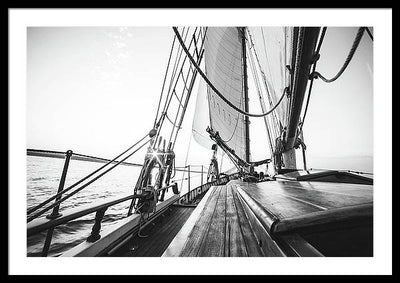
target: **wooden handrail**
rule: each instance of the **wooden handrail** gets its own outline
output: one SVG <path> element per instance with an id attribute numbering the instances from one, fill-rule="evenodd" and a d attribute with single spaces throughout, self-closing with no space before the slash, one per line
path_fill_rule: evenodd
<path id="1" fill-rule="evenodd" d="M 373 203 L 367 203 L 343 207 L 335 208 L 323 211 L 319 211 L 307 214 L 284 219 L 277 221 L 273 227 L 271 227 L 272 233 L 280 233 L 302 228 L 336 222 L 347 221 L 351 220 L 356 221 L 362 219 L 367 219 L 373 217 Z"/>

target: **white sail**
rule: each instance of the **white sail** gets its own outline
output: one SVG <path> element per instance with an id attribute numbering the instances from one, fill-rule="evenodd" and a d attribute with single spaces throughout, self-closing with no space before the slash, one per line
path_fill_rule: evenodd
<path id="1" fill-rule="evenodd" d="M 279 100 L 286 87 L 290 87 L 290 82 L 289 69 L 285 66 L 291 66 L 293 43 L 293 27 L 248 27 L 249 31 L 252 37 L 252 41 L 254 45 L 257 55 L 267 86 L 267 100 L 269 105 L 275 105 Z M 283 127 L 286 126 L 287 113 L 289 100 L 285 97 L 278 107 L 275 109 L 279 121 Z"/>
<path id="2" fill-rule="evenodd" d="M 208 78 L 215 87 L 232 103 L 237 107 L 244 110 L 243 87 L 243 77 L 242 54 L 241 35 L 237 27 L 209 27 L 206 34 L 204 60 L 205 66 L 205 72 Z M 209 116 L 209 126 L 216 132 L 218 131 L 221 138 L 239 157 L 245 159 L 244 116 L 240 114 L 229 106 L 207 85 L 207 95 L 208 109 L 196 107 L 196 111 L 207 111 Z M 193 130 L 196 141 L 202 140 L 202 136 L 208 136 L 204 128 L 197 128 L 201 123 L 195 120 L 200 120 L 204 113 L 199 114 L 196 112 L 193 124 Z M 199 143 L 204 146 L 204 141 Z"/>
<path id="3" fill-rule="evenodd" d="M 206 148 L 211 150 L 212 145 L 214 142 L 210 139 L 209 135 L 206 130 L 210 124 L 210 120 L 208 108 L 207 91 L 207 84 L 204 80 L 200 80 L 197 93 L 196 104 L 192 127 L 192 132 L 194 140 L 200 145 Z"/>
<path id="4" fill-rule="evenodd" d="M 266 103 L 264 111 L 268 110 L 279 101 L 286 87 L 290 87 L 290 70 L 286 67 L 292 65 L 293 36 L 293 27 L 248 27 L 250 38 L 246 39 L 248 45 L 256 54 L 258 74 L 252 74 L 259 77 L 263 85 L 260 90 Z M 215 87 L 232 103 L 237 107 L 244 110 L 243 83 L 242 35 L 239 29 L 235 27 L 209 27 L 206 34 L 204 60 L 206 75 Z M 214 131 L 218 131 L 221 138 L 240 158 L 245 159 L 245 130 L 244 115 L 240 114 L 225 103 L 206 83 L 202 82 L 197 99 L 196 112 L 193 123 L 193 134 L 197 142 L 203 146 L 210 148 L 209 137 L 205 130 L 209 125 Z M 289 100 L 286 95 L 272 114 L 265 117 L 271 126 L 272 144 L 280 134 L 281 129 L 287 125 L 287 119 Z M 208 108 L 203 107 L 207 102 Z M 206 113 L 209 118 L 205 117 Z"/>

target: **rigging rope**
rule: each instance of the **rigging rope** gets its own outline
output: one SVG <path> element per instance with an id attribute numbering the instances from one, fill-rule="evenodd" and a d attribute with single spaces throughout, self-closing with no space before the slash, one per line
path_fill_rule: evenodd
<path id="1" fill-rule="evenodd" d="M 270 63 L 268 58 L 267 49 L 268 49 L 266 45 L 265 40 L 263 29 L 264 28 L 260 27 L 263 40 L 263 42 L 264 48 L 263 48 L 265 55 L 267 63 L 266 65 L 268 68 L 269 73 L 271 74 L 272 72 L 271 73 L 271 68 Z M 272 89 L 274 89 L 275 91 L 274 81 L 272 78 L 271 81 Z"/>
<path id="2" fill-rule="evenodd" d="M 186 84 L 192 71 L 192 76 L 193 76 L 197 75 L 192 70 L 190 63 L 189 64 L 189 69 L 186 75 L 186 80 L 183 72 L 187 56 L 184 56 L 183 62 L 180 63 L 184 49 L 177 47 L 177 52 L 176 56 L 175 65 L 172 72 L 170 84 L 165 102 L 163 109 L 163 113 L 166 113 L 169 108 L 171 102 L 173 97 L 175 96 L 179 103 L 177 111 L 175 117 L 174 122 L 166 115 L 161 115 L 157 124 L 161 128 L 166 117 L 169 121 L 174 126 L 171 131 L 168 143 L 170 144 L 175 133 L 174 141 L 172 143 L 171 149 L 173 149 L 177 138 L 178 132 L 181 128 L 181 124 L 185 113 L 190 93 L 187 92 L 188 88 Z M 181 76 L 185 84 L 180 99 L 175 90 L 178 82 Z M 190 49 L 193 43 L 196 44 L 196 40 L 195 35 L 198 28 L 196 27 L 194 31 L 188 47 Z M 184 42 L 189 34 L 189 27 L 186 31 Z M 198 32 L 198 40 L 200 37 L 202 32 Z M 185 97 L 185 93 L 186 95 L 185 103 L 183 105 L 183 100 Z M 160 136 L 160 131 L 158 131 L 156 137 Z M 195 46 L 195 50 L 197 53 L 197 46 Z M 191 84 L 194 83 L 192 77 Z M 180 121 L 178 122 L 179 114 L 180 116 Z M 184 33 L 185 29 L 184 27 L 182 33 Z M 203 45 L 204 40 L 203 38 L 202 43 Z M 176 34 L 174 38 L 176 38 Z M 182 108 L 182 112 L 180 111 Z"/>
<path id="3" fill-rule="evenodd" d="M 122 159 L 116 164 L 91 180 L 87 183 L 78 188 L 74 191 L 56 201 L 51 205 L 45 208 L 39 212 L 32 216 L 27 219 L 27 223 L 35 219 L 41 215 L 45 212 L 51 209 L 60 204 L 64 201 L 80 191 L 101 177 L 113 169 L 121 163 L 130 157 L 139 150 L 145 145 L 151 141 L 151 139 L 149 139 L 135 150 L 127 156 Z M 60 196 L 60 194 L 70 189 L 77 184 L 83 181 L 81 180 L 68 188 L 58 193 L 50 199 L 54 199 L 55 197 Z M 98 168 L 95 172 L 99 171 L 99 169 Z M 46 203 L 50 201 L 48 200 L 47 199 Z M 93 173 L 89 175 L 93 175 L 95 173 Z M 89 176 L 87 176 L 83 179 L 85 179 Z M 41 205 L 43 206 L 44 201 Z M 36 206 L 34 209 L 37 210 Z M 39 204 L 37 207 L 39 208 Z M 104 168 L 104 165 L 103 167 L 100 168 Z"/>
<path id="4" fill-rule="evenodd" d="M 319 58 L 320 55 L 319 54 L 326 31 L 327 27 L 324 27 L 322 30 L 320 38 L 317 46 L 316 51 L 314 55 L 314 63 L 312 71 L 312 73 L 314 73 L 316 68 L 317 62 Z M 306 103 L 302 121 L 301 120 L 300 128 L 298 132 L 301 133 L 303 127 L 309 104 L 310 98 L 314 80 L 314 77 L 311 77 L 310 81 L 309 90 Z"/>
<path id="5" fill-rule="evenodd" d="M 366 28 L 366 30 L 372 41 L 373 41 L 373 36 L 369 28 Z"/>
<path id="6" fill-rule="evenodd" d="M 187 56 L 193 65 L 198 71 L 199 73 L 203 78 L 216 94 L 232 108 L 238 112 L 246 116 L 253 117 L 263 117 L 273 112 L 283 99 L 287 91 L 287 86 L 284 90 L 278 102 L 268 111 L 264 113 L 258 114 L 254 114 L 246 112 L 238 108 L 234 105 L 218 91 L 203 72 L 189 52 L 181 38 L 179 33 L 176 27 L 172 27 L 181 45 Z"/>
<path id="7" fill-rule="evenodd" d="M 261 74 L 262 80 L 263 81 L 270 107 L 271 105 L 272 107 L 273 103 L 272 98 L 268 89 L 269 89 L 266 77 L 262 67 L 259 60 L 256 49 L 254 48 L 255 44 L 254 44 L 252 36 L 249 29 L 248 31 L 247 29 L 251 45 L 248 49 L 253 49 L 253 55 L 255 56 L 258 67 Z M 274 117 L 270 119 L 275 120 L 275 124 L 272 120 L 271 123 L 275 136 L 278 136 L 280 131 L 279 130 L 279 126 L 281 126 L 281 123 L 278 118 L 276 112 L 273 112 L 272 117 Z"/>
<path id="8" fill-rule="evenodd" d="M 167 113 L 165 111 L 165 116 L 169 122 L 170 122 L 172 126 L 177 128 L 181 129 L 183 128 L 178 126 L 173 122 L 172 121 L 169 117 Z"/>
<path id="9" fill-rule="evenodd" d="M 165 84 L 168 73 L 169 68 L 175 43 L 176 37 L 175 35 L 174 38 L 171 48 L 169 57 L 165 74 L 163 82 L 162 88 L 158 105 L 156 113 L 156 115 L 153 128 L 155 128 L 156 127 L 158 115 L 162 99 L 164 91 Z"/>
<path id="10" fill-rule="evenodd" d="M 190 147 L 192 138 L 192 133 L 190 133 L 190 137 L 187 150 L 185 159 L 184 168 L 187 168 L 187 163 L 189 152 Z M 186 169 L 185 171 L 184 169 L 182 177 L 183 178 L 185 178 Z M 181 184 L 181 191 L 183 187 L 183 180 L 182 178 Z"/>
<path id="11" fill-rule="evenodd" d="M 251 48 L 249 48 L 249 53 L 254 56 L 249 56 L 250 58 L 250 65 L 252 69 L 254 76 L 253 76 L 258 94 L 260 102 L 260 106 L 264 112 L 265 104 L 264 106 L 264 101 L 261 90 L 261 84 L 257 75 L 257 71 L 255 63 L 254 55 L 256 55 L 255 49 L 253 49 L 253 53 L 251 52 Z M 274 146 L 271 138 L 270 127 L 267 117 L 264 117 L 264 122 L 266 127 L 269 143 L 271 155 L 273 154 L 273 148 Z"/>
<path id="12" fill-rule="evenodd" d="M 366 28 L 364 27 L 359 27 L 358 31 L 352 46 L 346 59 L 343 65 L 339 71 L 333 78 L 329 79 L 328 79 L 323 76 L 318 72 L 313 71 L 310 75 L 311 78 L 321 78 L 324 82 L 329 83 L 333 82 L 340 77 L 345 70 L 352 59 L 355 52 L 356 51 L 359 44 Z"/>
<path id="13" fill-rule="evenodd" d="M 141 142 L 148 136 L 152 133 L 148 133 L 133 145 L 117 156 L 113 159 L 108 162 L 104 165 L 97 169 L 80 180 L 67 188 L 59 192 L 45 201 L 30 209 L 28 209 L 27 214 L 29 214 L 44 206 L 46 204 L 60 196 L 73 188 L 95 174 L 96 173 L 110 164 L 114 162 L 120 157 L 124 154 L 126 153 Z M 118 164 L 122 162 L 123 160 L 118 162 Z"/>
<path id="14" fill-rule="evenodd" d="M 173 67 L 169 85 L 162 112 L 163 113 L 167 112 L 168 109 L 173 97 L 173 94 L 171 93 L 171 89 L 175 89 L 176 86 L 178 81 L 178 78 L 175 79 L 176 73 L 182 58 L 183 50 L 178 47 L 176 52 L 174 65 Z M 160 127 L 161 128 L 165 119 L 166 118 L 162 115 L 161 115 L 156 125 Z M 187 29 L 184 40 L 186 40 L 189 30 L 190 29 Z M 160 133 L 159 132 L 161 131 L 158 131 L 155 139 L 157 140 Z M 184 26 L 182 32 L 185 33 L 185 28 Z M 182 67 L 186 59 L 186 56 L 182 65 Z M 173 39 L 175 40 L 176 35 Z M 158 117 L 158 112 L 157 115 Z"/>
<path id="15" fill-rule="evenodd" d="M 239 118 L 239 113 L 237 119 L 236 117 L 236 122 L 235 127 L 230 138 L 226 140 L 222 139 L 222 136 L 221 139 L 222 141 L 226 142 L 226 143 L 231 141 L 235 134 L 238 124 Z"/>
<path id="16" fill-rule="evenodd" d="M 178 123 L 178 129 L 176 130 L 172 148 L 174 148 L 178 135 L 178 133 L 181 128 L 189 102 L 190 96 L 191 98 L 193 88 L 197 77 L 197 70 L 193 69 L 190 63 L 188 63 L 189 69 L 188 67 L 187 79 L 184 86 L 187 92 L 184 105 L 182 109 L 182 113 L 180 113 L 180 119 Z M 197 53 L 197 64 L 201 64 L 204 52 L 203 45 L 204 45 L 207 28 L 202 36 L 202 30 L 200 27 L 197 37 L 196 41 L 196 35 L 197 27 L 193 33 L 192 40 L 189 46 L 189 49 L 192 42 L 194 42 L 194 47 L 193 56 Z M 200 51 L 198 53 L 198 44 L 201 40 Z M 188 89 L 187 85 L 187 81 L 189 81 L 189 73 L 191 76 Z M 180 108 L 177 109 L 179 114 Z M 170 140 L 172 137 L 172 132 L 171 134 Z M 182 78 L 183 80 L 183 73 Z M 183 93 L 182 96 L 183 99 Z"/>

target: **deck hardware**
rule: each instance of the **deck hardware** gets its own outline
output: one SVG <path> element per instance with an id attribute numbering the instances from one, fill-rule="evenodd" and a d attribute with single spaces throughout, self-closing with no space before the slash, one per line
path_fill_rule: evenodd
<path id="1" fill-rule="evenodd" d="M 100 232 L 101 226 L 101 222 L 107 209 L 107 207 L 102 209 L 101 209 L 96 212 L 95 221 L 94 225 L 93 225 L 91 234 L 87 239 L 87 241 L 92 243 L 97 241 L 97 240 L 101 238 Z"/>
<path id="2" fill-rule="evenodd" d="M 179 194 L 178 185 L 176 182 L 173 182 L 172 187 L 173 193 L 175 194 Z"/>

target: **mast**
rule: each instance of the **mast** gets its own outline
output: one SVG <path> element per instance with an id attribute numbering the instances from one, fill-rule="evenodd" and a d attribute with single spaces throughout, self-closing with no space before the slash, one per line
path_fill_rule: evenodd
<path id="1" fill-rule="evenodd" d="M 294 147 L 297 139 L 298 131 L 298 125 L 306 88 L 308 83 L 308 78 L 320 29 L 319 27 L 307 27 L 303 28 L 300 28 L 298 37 L 297 48 L 293 50 L 295 60 L 293 82 L 291 90 L 291 97 L 289 113 L 285 143 L 285 147 L 283 153 L 282 153 L 286 170 L 287 169 L 297 169 L 295 151 Z"/>
<path id="2" fill-rule="evenodd" d="M 244 99 L 244 108 L 245 112 L 249 112 L 249 108 L 248 87 L 247 66 L 246 50 L 246 46 L 245 27 L 241 27 L 243 28 L 240 28 L 242 36 L 242 51 L 243 65 L 243 77 Z M 249 118 L 250 117 L 246 116 L 244 117 L 245 121 L 245 160 L 246 162 L 250 162 L 250 142 L 249 127 L 250 121 L 249 123 Z"/>

